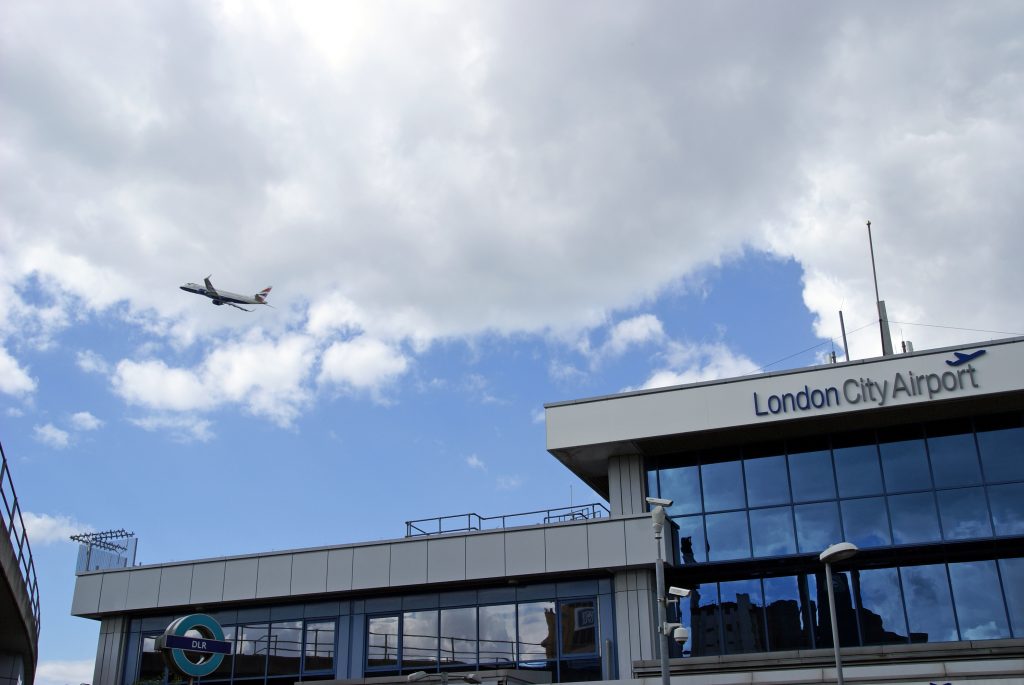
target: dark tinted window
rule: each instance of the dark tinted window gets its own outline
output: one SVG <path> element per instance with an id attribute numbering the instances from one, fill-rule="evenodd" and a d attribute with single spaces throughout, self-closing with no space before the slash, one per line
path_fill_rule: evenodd
<path id="1" fill-rule="evenodd" d="M 786 504 L 790 502 L 790 497 L 785 455 L 780 455 L 754 459 L 749 459 L 744 462 L 748 505 L 752 507 L 779 504 Z"/>
<path id="2" fill-rule="evenodd" d="M 867 548 L 891 545 L 891 538 L 885 500 L 881 497 L 866 498 L 842 501 L 841 506 L 844 534 L 843 539 L 853 543 L 860 548 Z"/>
<path id="3" fill-rule="evenodd" d="M 749 533 L 747 527 L 747 514 L 743 511 L 706 515 L 707 540 L 710 561 L 744 558 L 750 557 Z"/>
<path id="4" fill-rule="evenodd" d="M 1014 637 L 1024 637 L 1024 558 L 998 560 L 998 566 L 1002 580 L 1002 585 Z"/>
<path id="5" fill-rule="evenodd" d="M 989 486 L 987 489 L 995 528 L 996 535 L 1024 535 L 1024 483 Z"/>
<path id="6" fill-rule="evenodd" d="M 707 555 L 702 516 L 687 516 L 674 519 L 679 529 L 679 552 L 683 564 L 707 561 Z"/>
<path id="7" fill-rule="evenodd" d="M 836 498 L 830 450 L 819 450 L 788 455 L 793 498 L 795 502 L 803 502 L 815 500 Z"/>
<path id="8" fill-rule="evenodd" d="M 597 653 L 597 638 L 596 634 L 597 620 L 595 602 L 591 600 L 562 601 L 560 608 L 561 614 L 562 657 L 592 654 Z"/>
<path id="9" fill-rule="evenodd" d="M 859 616 L 863 643 L 867 645 L 879 644 L 904 643 L 908 641 L 904 611 L 897 570 L 893 568 L 857 571 L 851 574 L 860 605 Z"/>
<path id="10" fill-rule="evenodd" d="M 415 670 L 424 669 L 429 670 L 436 667 L 438 655 L 438 614 L 436 610 L 416 612 L 407 612 L 403 615 L 402 630 L 402 668 Z"/>
<path id="11" fill-rule="evenodd" d="M 949 571 L 960 632 L 962 640 L 979 640 L 1005 638 L 1010 636 L 1002 598 L 996 590 L 999 586 L 999 580 L 994 560 L 949 564 Z"/>
<path id="12" fill-rule="evenodd" d="M 698 467 L 694 466 L 686 466 L 676 468 L 662 469 L 659 474 L 661 496 L 673 500 L 673 506 L 667 510 L 671 516 L 696 513 L 701 513 L 701 496 Z"/>
<path id="13" fill-rule="evenodd" d="M 266 672 L 266 661 L 268 652 L 269 626 L 264 624 L 240 626 L 237 630 L 237 652 L 235 656 L 235 677 L 264 676 Z"/>
<path id="14" fill-rule="evenodd" d="M 701 475 L 704 498 L 704 507 L 706 512 L 719 511 L 744 508 L 745 504 L 741 461 L 732 461 L 701 465 Z"/>
<path id="15" fill-rule="evenodd" d="M 440 632 L 439 636 L 440 650 L 440 656 L 442 667 L 456 666 L 466 666 L 473 667 L 477 660 L 476 648 L 477 626 L 477 609 L 471 608 L 444 609 L 440 611 Z"/>
<path id="16" fill-rule="evenodd" d="M 305 658 L 303 667 L 305 671 L 334 670 L 335 625 L 334 621 L 307 621 L 305 625 Z"/>
<path id="17" fill-rule="evenodd" d="M 480 637 L 479 656 L 481 668 L 509 668 L 515 660 L 516 618 L 515 605 L 480 606 L 479 610 L 479 633 Z"/>
<path id="18" fill-rule="evenodd" d="M 756 509 L 749 512 L 752 539 L 755 557 L 772 556 L 778 556 L 797 553 L 791 506 L 762 509 Z"/>
<path id="19" fill-rule="evenodd" d="M 985 478 L 989 482 L 995 482 L 1013 480 L 1024 480 L 1024 427 L 1020 427 L 1020 415 L 1009 417 L 1000 417 L 996 419 L 979 420 L 977 437 Z"/>
<path id="20" fill-rule="evenodd" d="M 844 436 L 837 438 L 833 448 L 833 453 L 840 498 L 882 494 L 882 480 L 879 462 L 878 450 L 874 441 L 874 435 Z"/>
<path id="21" fill-rule="evenodd" d="M 384 617 L 370 617 L 368 624 L 367 666 L 371 668 L 378 667 L 397 666 L 398 660 L 398 616 L 386 616 Z"/>
<path id="22" fill-rule="evenodd" d="M 929 427 L 927 443 L 932 467 L 932 471 L 936 488 L 943 488 L 981 484 L 981 474 L 973 432 L 969 423 L 956 421 Z"/>
<path id="23" fill-rule="evenodd" d="M 958 639 L 946 573 L 945 564 L 924 566 L 907 567 L 900 570 L 904 587 L 911 642 L 934 642 L 953 641 Z"/>
<path id="24" fill-rule="evenodd" d="M 268 674 L 273 675 L 299 674 L 300 670 L 302 649 L 302 621 L 291 621 L 289 622 L 276 622 L 271 624 L 269 645 Z"/>
<path id="25" fill-rule="evenodd" d="M 810 648 L 811 644 L 805 604 L 801 599 L 798 578 L 794 576 L 766 578 L 763 580 L 769 649 L 776 651 Z"/>
<path id="26" fill-rule="evenodd" d="M 795 514 L 798 548 L 801 553 L 818 553 L 835 543 L 841 541 L 841 535 L 836 501 L 814 504 L 798 505 L 794 507 Z"/>
<path id="27" fill-rule="evenodd" d="M 719 638 L 720 636 L 717 583 L 707 583 L 701 585 L 698 589 L 691 593 L 690 612 L 691 630 L 690 645 L 693 656 L 700 656 L 717 655 L 721 653 Z"/>
<path id="28" fill-rule="evenodd" d="M 835 599 L 837 623 L 841 646 L 854 646 L 858 644 L 857 617 L 854 607 L 853 590 L 849 572 L 833 571 L 832 576 Z M 832 638 L 828 596 L 825 573 L 823 571 L 808 577 L 809 589 L 815 599 L 817 610 L 815 636 L 819 647 L 832 647 Z"/>
<path id="29" fill-rule="evenodd" d="M 940 539 L 940 533 L 933 492 L 889 496 L 888 499 L 893 535 L 894 544 L 905 544 L 935 541 Z"/>
<path id="30" fill-rule="evenodd" d="M 939 491 L 937 495 L 940 517 L 944 538 L 948 540 L 989 537 L 993 534 L 984 489 L 980 487 Z"/>
<path id="31" fill-rule="evenodd" d="M 556 643 L 555 602 L 532 602 L 518 605 L 518 628 L 519 632 L 518 645 L 520 663 L 525 662 L 541 661 L 556 658 Z"/>
<path id="32" fill-rule="evenodd" d="M 884 433 L 879 435 L 880 442 L 879 446 L 886 490 L 891 493 L 930 489 L 932 485 L 925 443 L 918 430 L 914 431 L 901 430 Z"/>
<path id="33" fill-rule="evenodd" d="M 760 580 L 752 579 L 720 583 L 721 612 L 723 625 L 724 651 L 729 654 L 765 651 L 766 647 L 764 632 L 764 610 L 762 601 Z"/>

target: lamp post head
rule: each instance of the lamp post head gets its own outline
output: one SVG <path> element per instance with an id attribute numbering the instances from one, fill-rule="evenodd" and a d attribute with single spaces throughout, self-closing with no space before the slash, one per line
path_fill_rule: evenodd
<path id="1" fill-rule="evenodd" d="M 834 563 L 848 559 L 857 554 L 859 550 L 853 543 L 847 542 L 842 542 L 832 545 L 819 554 L 819 561 L 827 564 Z"/>

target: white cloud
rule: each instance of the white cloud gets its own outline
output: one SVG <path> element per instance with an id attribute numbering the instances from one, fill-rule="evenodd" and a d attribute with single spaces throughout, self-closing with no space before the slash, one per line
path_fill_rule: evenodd
<path id="1" fill-rule="evenodd" d="M 195 441 L 206 442 L 212 439 L 214 435 L 211 429 L 212 422 L 197 416 L 185 414 L 155 415 L 139 418 L 129 419 L 132 424 L 148 431 L 162 431 L 170 433 L 173 438 L 180 442 L 191 442 Z"/>
<path id="2" fill-rule="evenodd" d="M 31 545 L 47 545 L 52 543 L 68 541 L 71 535 L 94 530 L 91 526 L 81 523 L 70 517 L 63 515 L 40 514 L 26 511 L 22 514 Z"/>
<path id="3" fill-rule="evenodd" d="M 5 410 L 5 415 L 12 418 L 19 418 L 24 416 L 24 411 L 16 407 L 10 407 Z"/>
<path id="4" fill-rule="evenodd" d="M 602 352 L 607 355 L 614 356 L 622 355 L 631 347 L 662 340 L 665 336 L 661 321 L 655 316 L 650 314 L 644 314 L 619 322 L 612 327 L 608 339 L 602 348 Z"/>
<path id="5" fill-rule="evenodd" d="M 543 424 L 546 419 L 546 413 L 543 407 L 536 409 L 531 413 L 531 422 L 535 424 Z"/>
<path id="6" fill-rule="evenodd" d="M 522 477 L 517 475 L 503 475 L 496 478 L 496 486 L 498 490 L 513 490 L 517 489 L 522 485 L 523 481 Z"/>
<path id="7" fill-rule="evenodd" d="M 90 350 L 84 350 L 78 352 L 76 356 L 76 365 L 83 371 L 89 373 L 95 373 L 105 375 L 110 372 L 110 365 L 104 360 L 102 356 L 95 352 Z"/>
<path id="8" fill-rule="evenodd" d="M 94 674 L 94 659 L 85 660 L 45 660 L 39 661 L 36 670 L 35 681 L 36 685 L 78 685 L 91 682 Z"/>
<path id="9" fill-rule="evenodd" d="M 486 465 L 476 454 L 472 454 L 465 459 L 466 463 L 470 468 L 482 471 L 486 471 Z"/>
<path id="10" fill-rule="evenodd" d="M 69 433 L 56 427 L 51 423 L 34 426 L 34 434 L 36 440 L 54 449 L 63 449 L 68 447 L 70 443 L 70 438 Z"/>
<path id="11" fill-rule="evenodd" d="M 377 390 L 404 374 L 409 367 L 409 360 L 399 350 L 381 341 L 365 336 L 360 336 L 350 340 L 333 343 L 323 354 L 320 373 L 318 379 L 319 383 L 332 383 L 362 390 Z"/>
<path id="12" fill-rule="evenodd" d="M 36 388 L 36 382 L 20 364 L 7 351 L 4 347 L 0 346 L 0 392 L 17 396 L 33 392 Z"/>
<path id="13" fill-rule="evenodd" d="M 665 366 L 654 371 L 650 376 L 639 388 L 627 387 L 623 391 L 671 386 L 747 375 L 758 372 L 758 366 L 744 355 L 735 353 L 722 343 L 706 344 L 687 344 L 672 342 L 664 356 Z"/>
<path id="14" fill-rule="evenodd" d="M 74 428 L 83 431 L 91 431 L 99 428 L 105 423 L 87 411 L 74 413 L 71 417 L 71 421 Z"/>

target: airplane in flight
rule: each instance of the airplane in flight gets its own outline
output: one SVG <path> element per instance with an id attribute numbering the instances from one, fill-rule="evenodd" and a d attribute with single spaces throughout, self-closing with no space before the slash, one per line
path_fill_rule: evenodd
<path id="1" fill-rule="evenodd" d="M 212 275 L 204 279 L 205 287 L 195 283 L 187 283 L 179 287 L 184 291 L 205 296 L 212 300 L 212 304 L 219 306 L 224 304 L 249 312 L 253 311 L 238 305 L 243 304 L 257 305 L 261 304 L 271 306 L 265 301 L 271 290 L 270 286 L 251 296 L 215 289 L 210 279 Z"/>

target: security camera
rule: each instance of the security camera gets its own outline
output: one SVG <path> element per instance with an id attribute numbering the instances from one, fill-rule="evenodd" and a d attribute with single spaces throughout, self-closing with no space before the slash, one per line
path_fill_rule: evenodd
<path id="1" fill-rule="evenodd" d="M 662 624 L 661 631 L 665 636 L 669 636 L 673 635 L 675 629 L 681 627 L 681 623 L 667 622 Z"/>
<path id="2" fill-rule="evenodd" d="M 678 643 L 681 644 L 685 643 L 688 639 L 689 635 L 689 631 L 684 626 L 680 626 L 675 628 L 672 635 L 673 639 Z"/>
<path id="3" fill-rule="evenodd" d="M 651 505 L 659 506 L 668 507 L 672 506 L 673 500 L 669 499 L 652 497 L 647 497 L 646 502 Z"/>
<path id="4" fill-rule="evenodd" d="M 690 590 L 688 589 L 671 586 L 668 590 L 669 594 L 679 597 L 686 597 L 690 594 Z"/>

